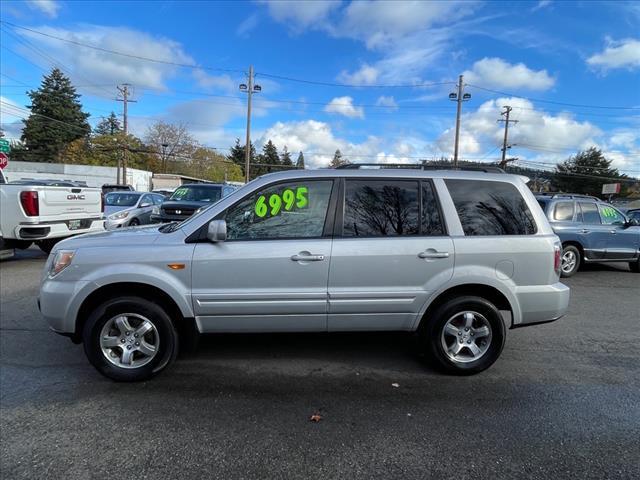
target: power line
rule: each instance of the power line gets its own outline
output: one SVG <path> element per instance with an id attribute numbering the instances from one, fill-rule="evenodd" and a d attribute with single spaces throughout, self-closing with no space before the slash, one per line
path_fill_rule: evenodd
<path id="1" fill-rule="evenodd" d="M 428 87 L 444 85 L 455 85 L 454 81 L 440 82 L 416 83 L 408 84 L 369 84 L 365 85 L 333 82 L 310 80 L 285 76 L 266 73 L 262 72 L 259 72 L 255 75 L 265 77 L 281 80 L 314 85 L 335 87 L 350 88 L 413 88 Z"/>
<path id="2" fill-rule="evenodd" d="M 494 90 L 475 85 L 468 84 L 469 87 L 497 94 L 502 95 L 529 100 L 534 102 L 545 103 L 582 108 L 606 109 L 627 110 L 640 110 L 640 107 L 618 106 L 613 106 L 591 105 L 568 103 L 527 97 L 511 93 Z"/>

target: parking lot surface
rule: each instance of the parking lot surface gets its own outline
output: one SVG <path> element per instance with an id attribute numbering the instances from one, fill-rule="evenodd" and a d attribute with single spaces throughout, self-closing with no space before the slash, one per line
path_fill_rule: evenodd
<path id="1" fill-rule="evenodd" d="M 626 265 L 590 266 L 565 282 L 573 289 L 569 314 L 555 323 L 509 331 L 502 358 L 486 372 L 472 377 L 451 377 L 435 372 L 416 355 L 412 336 L 396 334 L 288 335 L 223 335 L 204 338 L 198 352 L 182 358 L 153 381 L 136 384 L 117 384 L 100 376 L 88 363 L 81 347 L 49 331 L 36 307 L 38 284 L 45 257 L 39 250 L 30 249 L 0 264 L 0 477 L 5 478 L 373 478 L 640 478 L 640 275 L 629 272 Z M 308 419 L 315 412 L 323 418 L 315 424 Z"/>

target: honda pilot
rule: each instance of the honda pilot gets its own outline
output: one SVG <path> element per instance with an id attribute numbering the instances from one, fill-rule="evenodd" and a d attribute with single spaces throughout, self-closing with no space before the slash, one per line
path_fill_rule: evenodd
<path id="1" fill-rule="evenodd" d="M 117 381 L 147 380 L 174 362 L 181 341 L 189 342 L 193 335 L 217 332 L 304 332 L 397 331 L 414 332 L 432 364 L 449 373 L 467 375 L 484 371 L 501 356 L 508 329 L 555 321 L 567 311 L 570 289 L 560 282 L 561 244 L 522 177 L 498 173 L 398 168 L 353 168 L 278 172 L 262 176 L 185 221 L 87 235 L 58 243 L 46 263 L 38 301 L 43 315 L 54 330 L 82 343 L 87 357 L 99 372 Z"/>

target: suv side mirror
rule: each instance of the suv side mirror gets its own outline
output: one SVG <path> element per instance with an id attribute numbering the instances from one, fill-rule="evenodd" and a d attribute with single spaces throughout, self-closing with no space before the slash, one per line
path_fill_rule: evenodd
<path id="1" fill-rule="evenodd" d="M 152 204 L 151 202 L 144 202 L 139 205 L 139 208 L 145 208 L 153 205 Z"/>
<path id="2" fill-rule="evenodd" d="M 213 220 L 209 222 L 207 234 L 207 239 L 213 243 L 222 242 L 226 240 L 227 236 L 227 228 L 225 220 Z"/>
<path id="3" fill-rule="evenodd" d="M 636 226 L 640 226 L 640 221 L 637 219 L 633 218 L 629 220 L 624 224 L 625 227 Z"/>

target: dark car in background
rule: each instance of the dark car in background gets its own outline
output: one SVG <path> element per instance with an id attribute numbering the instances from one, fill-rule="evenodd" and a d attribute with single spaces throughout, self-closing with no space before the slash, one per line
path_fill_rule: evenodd
<path id="1" fill-rule="evenodd" d="M 583 263 L 618 262 L 627 262 L 632 272 L 640 272 L 640 224 L 637 220 L 629 218 L 613 206 L 595 197 L 576 194 L 553 194 L 549 195 L 536 195 L 537 200 L 545 213 L 555 233 L 559 236 L 563 246 L 561 270 L 562 277 L 569 277 L 575 274 Z"/>
<path id="2" fill-rule="evenodd" d="M 151 222 L 164 222 L 183 221 L 191 216 L 199 209 L 217 202 L 222 198 L 230 194 L 238 188 L 236 186 L 224 184 L 187 184 L 179 187 L 174 191 L 170 198 L 161 205 L 154 208 L 151 218 Z"/>

